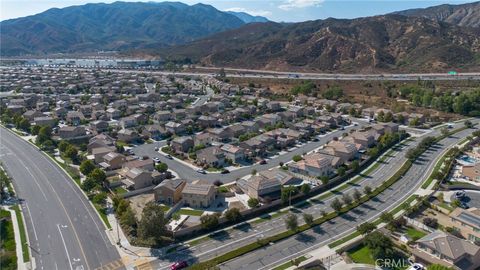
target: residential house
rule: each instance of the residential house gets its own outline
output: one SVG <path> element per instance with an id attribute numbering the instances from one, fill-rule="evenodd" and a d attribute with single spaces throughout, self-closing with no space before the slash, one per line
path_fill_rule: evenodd
<path id="1" fill-rule="evenodd" d="M 178 153 L 188 153 L 191 148 L 193 148 L 194 144 L 194 142 L 191 136 L 185 136 L 181 137 L 177 137 L 172 140 L 170 144 L 172 150 Z"/>
<path id="2" fill-rule="evenodd" d="M 167 132 L 165 128 L 159 125 L 146 125 L 142 131 L 142 135 L 150 138 L 156 140 L 160 140 L 166 137 L 168 137 L 169 133 Z"/>
<path id="3" fill-rule="evenodd" d="M 85 119 L 84 115 L 80 112 L 76 111 L 68 111 L 66 117 L 67 124 L 68 123 L 74 125 L 80 125 L 81 123 L 81 121 L 85 120 Z"/>
<path id="4" fill-rule="evenodd" d="M 123 128 L 121 129 L 126 129 L 128 128 L 137 126 L 137 122 L 136 118 L 132 116 L 127 116 L 129 117 L 124 117 L 120 119 L 120 126 Z"/>
<path id="5" fill-rule="evenodd" d="M 163 181 L 154 188 L 154 197 L 155 201 L 169 205 L 174 205 L 178 203 L 182 198 L 182 192 L 186 184 L 186 181 L 181 179 L 169 179 Z"/>
<path id="6" fill-rule="evenodd" d="M 474 270 L 480 268 L 480 247 L 472 243 L 441 231 L 436 231 L 431 233 L 416 241 L 416 248 L 412 249 L 413 256 L 415 257 L 416 261 L 424 262 L 426 264 L 438 264 L 460 270 Z"/>
<path id="7" fill-rule="evenodd" d="M 476 208 L 463 209 L 457 206 L 449 215 L 453 224 L 453 228 L 459 232 L 466 239 L 474 243 L 476 242 L 480 242 L 480 209 Z"/>
<path id="8" fill-rule="evenodd" d="M 89 143 L 87 146 L 87 149 L 89 153 L 92 153 L 92 149 L 100 147 L 110 147 L 114 149 L 115 149 L 115 140 L 111 137 L 103 133 L 90 138 Z"/>
<path id="9" fill-rule="evenodd" d="M 224 142 L 229 141 L 231 137 L 231 133 L 225 128 L 210 128 L 212 129 L 208 129 L 207 131 L 210 135 L 214 141 L 220 142 Z"/>
<path id="10" fill-rule="evenodd" d="M 222 146 L 221 149 L 225 155 L 225 158 L 230 160 L 234 163 L 238 163 L 237 164 L 245 160 L 245 150 L 240 147 L 229 144 L 226 144 Z"/>
<path id="11" fill-rule="evenodd" d="M 176 135 L 184 133 L 186 131 L 186 127 L 184 124 L 170 121 L 171 122 L 166 123 L 165 125 L 165 129 L 172 134 L 176 134 Z"/>
<path id="12" fill-rule="evenodd" d="M 101 120 L 95 120 L 97 121 L 90 122 L 89 127 L 90 125 L 90 128 L 94 134 L 98 134 L 108 130 L 109 125 L 108 122 Z"/>
<path id="13" fill-rule="evenodd" d="M 96 164 L 99 164 L 104 161 L 103 157 L 109 153 L 115 151 L 115 147 L 96 147 L 91 150 L 91 159 L 93 159 Z"/>
<path id="14" fill-rule="evenodd" d="M 82 126 L 63 126 L 58 130 L 58 134 L 61 139 L 63 139 L 67 140 L 80 138 L 86 136 L 86 131 L 84 127 Z"/>
<path id="15" fill-rule="evenodd" d="M 46 126 L 53 127 L 56 125 L 57 121 L 57 120 L 49 116 L 44 116 L 42 117 L 35 117 L 34 120 L 34 124 L 40 126 Z"/>
<path id="16" fill-rule="evenodd" d="M 205 146 L 211 144 L 212 140 L 212 137 L 210 133 L 206 132 L 201 132 L 203 133 L 196 134 L 194 137 L 194 145 L 196 146 L 201 145 Z"/>
<path id="17" fill-rule="evenodd" d="M 199 165 L 206 166 L 216 167 L 217 168 L 222 167 L 226 164 L 225 155 L 223 151 L 217 146 L 212 146 L 200 150 L 196 152 L 196 161 Z"/>
<path id="18" fill-rule="evenodd" d="M 128 189 L 132 189 L 135 190 L 147 187 L 152 185 L 153 181 L 152 172 L 148 171 L 138 168 L 134 168 L 130 170 L 125 174 L 125 179 L 121 180 L 126 186 Z"/>
<path id="19" fill-rule="evenodd" d="M 138 133 L 134 130 L 130 129 L 123 129 L 119 131 L 118 130 L 117 136 L 118 140 L 128 143 L 135 141 L 137 141 L 140 137 Z"/>
<path id="20" fill-rule="evenodd" d="M 214 127 L 217 123 L 217 119 L 213 117 L 209 116 L 201 115 L 197 120 L 197 124 L 202 128 Z"/>
<path id="21" fill-rule="evenodd" d="M 335 173 L 335 168 L 341 165 L 339 157 L 335 156 L 318 153 L 312 153 L 304 156 L 303 159 L 297 162 L 289 163 L 288 167 L 290 171 L 313 177 L 320 177 L 325 176 L 329 177 Z"/>
<path id="22" fill-rule="evenodd" d="M 134 168 L 139 168 L 148 171 L 153 171 L 154 169 L 154 161 L 151 159 L 149 158 L 145 158 L 147 159 L 135 159 L 127 162 L 123 164 L 124 172 L 130 170 Z"/>
<path id="23" fill-rule="evenodd" d="M 207 208 L 212 205 L 216 198 L 216 190 L 213 184 L 206 184 L 198 182 L 194 182 L 192 183 L 187 183 L 182 191 L 182 197 L 185 205 L 190 207 L 199 208 Z"/>
<path id="24" fill-rule="evenodd" d="M 107 171 L 110 170 L 114 170 L 119 169 L 122 167 L 126 160 L 125 156 L 121 154 L 115 152 L 111 152 L 103 156 L 103 160 L 104 161 L 99 164 L 103 169 Z"/>
<path id="25" fill-rule="evenodd" d="M 336 141 L 334 140 L 329 142 L 325 148 L 320 150 L 320 152 L 331 155 L 335 156 L 340 157 L 341 161 L 342 164 L 350 160 L 354 159 L 358 151 L 358 150 L 355 144 L 343 141 Z"/>
<path id="26" fill-rule="evenodd" d="M 260 199 L 267 196 L 272 197 L 279 197 L 281 189 L 281 185 L 280 181 L 276 178 L 271 178 L 265 177 L 259 174 L 258 174 L 246 179 L 242 178 L 237 181 L 237 186 L 246 194 L 251 198 Z"/>

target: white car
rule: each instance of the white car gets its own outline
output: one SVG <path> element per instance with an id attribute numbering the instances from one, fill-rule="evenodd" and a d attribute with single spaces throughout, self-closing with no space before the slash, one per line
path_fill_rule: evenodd
<path id="1" fill-rule="evenodd" d="M 153 160 L 154 162 L 159 163 L 160 163 L 160 159 L 158 157 L 154 157 Z"/>

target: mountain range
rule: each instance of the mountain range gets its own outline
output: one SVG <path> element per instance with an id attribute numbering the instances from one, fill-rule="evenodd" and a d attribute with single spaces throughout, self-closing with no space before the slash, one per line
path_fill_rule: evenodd
<path id="1" fill-rule="evenodd" d="M 143 48 L 155 48 L 184 43 L 219 32 L 240 27 L 246 23 L 235 15 L 220 11 L 209 5 L 199 4 L 190 6 L 179 2 L 146 3 L 138 2 L 116 2 L 111 4 L 98 3 L 67 7 L 62 9 L 54 8 L 35 15 L 16 19 L 7 20 L 0 23 L 1 31 L 0 35 L 2 55 L 17 55 L 33 53 L 77 52 L 88 51 L 136 49 Z"/>
<path id="2" fill-rule="evenodd" d="M 279 70 L 345 71 L 349 72 L 385 70 L 429 71 L 453 68 L 463 68 L 478 67 L 480 63 L 480 29 L 463 27 L 420 17 L 409 17 L 393 14 L 349 20 L 335 19 L 319 20 L 293 24 L 264 23 L 260 24 L 250 24 L 237 29 L 226 31 L 188 44 L 160 50 L 160 56 L 180 60 L 187 57 L 206 65 Z"/>
<path id="3" fill-rule="evenodd" d="M 264 18 L 241 12 L 220 11 L 209 5 L 199 4 L 190 6 L 179 2 L 147 3 L 116 2 L 111 4 L 90 4 L 59 9 L 51 9 L 36 15 L 0 22 L 1 31 L 0 43 L 2 55 L 16 55 L 64 52 L 93 52 L 101 50 L 118 50 L 124 55 L 146 57 L 160 57 L 171 60 L 192 61 L 207 65 L 282 70 L 340 71 L 345 72 L 402 70 L 407 71 L 437 71 L 455 68 L 467 70 L 478 69 L 480 65 L 480 2 L 458 5 L 443 5 L 422 9 L 405 10 L 385 15 L 353 19 L 330 19 L 291 23 L 276 23 Z"/>
<path id="4" fill-rule="evenodd" d="M 448 5 L 446 4 L 427 8 L 419 9 L 413 9 L 402 11 L 393 13 L 406 16 L 411 16 L 422 17 L 432 19 L 437 21 L 441 21 L 462 26 L 473 27 L 480 27 L 480 2 L 475 2 L 459 5 Z"/>

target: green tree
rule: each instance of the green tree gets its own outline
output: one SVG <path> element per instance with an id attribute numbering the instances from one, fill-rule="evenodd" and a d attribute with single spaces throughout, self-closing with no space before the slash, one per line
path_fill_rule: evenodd
<path id="1" fill-rule="evenodd" d="M 259 200 L 255 198 L 250 198 L 247 202 L 249 207 L 253 208 L 259 205 Z"/>
<path id="2" fill-rule="evenodd" d="M 394 219 L 394 217 L 392 213 L 388 212 L 382 212 L 381 216 L 380 214 L 380 219 L 385 223 L 389 223 L 393 221 Z"/>
<path id="3" fill-rule="evenodd" d="M 294 155 L 292 159 L 294 162 L 298 162 L 302 160 L 303 159 L 301 155 Z"/>
<path id="4" fill-rule="evenodd" d="M 354 200 L 358 202 L 360 201 L 362 195 L 361 194 L 359 190 L 358 189 L 354 189 L 353 193 L 352 195 Z"/>
<path id="5" fill-rule="evenodd" d="M 164 213 L 161 206 L 152 202 L 147 203 L 142 212 L 142 217 L 138 225 L 138 236 L 143 242 L 148 243 L 154 245 L 159 245 L 162 241 L 162 237 L 165 232 L 165 225 L 167 221 L 164 216 Z"/>
<path id="6" fill-rule="evenodd" d="M 395 252 L 394 253 L 393 247 L 393 243 L 391 239 L 383 234 L 377 231 L 376 231 L 367 235 L 364 240 L 364 243 L 370 250 L 373 258 L 376 259 L 382 258 L 383 259 L 388 258 L 392 258 Z"/>
<path id="7" fill-rule="evenodd" d="M 306 183 L 302 185 L 301 188 L 301 192 L 304 194 L 308 194 L 310 192 L 311 188 L 309 184 Z"/>
<path id="8" fill-rule="evenodd" d="M 103 170 L 99 168 L 95 168 L 88 176 L 87 178 L 92 178 L 96 183 L 100 185 L 104 183 L 106 180 L 106 175 L 104 171 Z"/>
<path id="9" fill-rule="evenodd" d="M 291 203 L 290 202 L 291 196 L 293 196 L 298 193 L 298 191 L 297 187 L 293 186 L 283 186 L 281 189 L 281 200 L 283 204 Z"/>
<path id="10" fill-rule="evenodd" d="M 92 190 L 99 185 L 98 184 L 93 178 L 89 177 L 87 177 L 82 183 L 81 188 L 87 192 L 90 192 Z"/>
<path id="11" fill-rule="evenodd" d="M 77 148 L 72 145 L 69 145 L 64 153 L 65 157 L 69 158 L 70 160 L 74 161 L 78 160 L 78 152 Z"/>
<path id="12" fill-rule="evenodd" d="M 155 168 L 158 172 L 163 173 L 167 171 L 168 169 L 168 165 L 165 163 L 160 163 L 156 165 Z"/>
<path id="13" fill-rule="evenodd" d="M 225 217 L 228 221 L 233 223 L 239 221 L 241 218 L 241 214 L 238 208 L 229 208 L 225 213 Z"/>
<path id="14" fill-rule="evenodd" d="M 366 222 L 357 226 L 357 230 L 360 234 L 364 235 L 368 234 L 376 229 L 376 227 L 373 223 L 367 222 Z"/>
<path id="15" fill-rule="evenodd" d="M 64 153 L 70 145 L 67 141 L 66 141 L 63 140 L 59 142 L 58 147 L 59 151 L 62 153 Z"/>
<path id="16" fill-rule="evenodd" d="M 359 162 L 358 160 L 354 160 L 351 164 L 350 167 L 353 171 L 357 171 L 360 167 Z"/>
<path id="17" fill-rule="evenodd" d="M 101 205 L 105 204 L 107 198 L 107 194 L 104 192 L 99 192 L 101 193 L 97 193 L 92 199 L 92 202 L 97 204 L 101 204 Z"/>
<path id="18" fill-rule="evenodd" d="M 303 216 L 303 218 L 306 224 L 310 226 L 312 226 L 314 224 L 314 220 L 313 215 L 306 213 L 304 213 Z"/>
<path id="19" fill-rule="evenodd" d="M 30 125 L 29 121 L 25 118 L 21 117 L 23 118 L 19 121 L 18 128 L 25 131 L 29 131 L 30 129 Z"/>
<path id="20" fill-rule="evenodd" d="M 38 135 L 38 134 L 40 130 L 41 126 L 37 125 L 33 125 L 32 127 L 31 125 L 31 131 L 30 131 L 32 135 Z"/>
<path id="21" fill-rule="evenodd" d="M 364 188 L 364 194 L 368 196 L 372 193 L 372 188 L 370 186 L 366 185 Z"/>
<path id="22" fill-rule="evenodd" d="M 344 193 L 342 197 L 342 201 L 343 201 L 345 205 L 350 205 L 352 202 L 352 196 L 351 198 L 350 194 L 346 193 Z"/>
<path id="23" fill-rule="evenodd" d="M 293 214 L 289 214 L 285 219 L 285 224 L 287 228 L 288 229 L 292 231 L 296 231 L 298 227 L 298 223 L 297 216 Z"/>
<path id="24" fill-rule="evenodd" d="M 39 131 L 36 139 L 36 143 L 38 144 L 42 144 L 46 141 L 51 139 L 51 137 L 52 131 L 50 127 L 46 126 L 42 126 Z"/>
<path id="25" fill-rule="evenodd" d="M 337 174 L 340 176 L 344 176 L 346 172 L 346 171 L 345 167 L 339 167 L 337 170 Z"/>
<path id="26" fill-rule="evenodd" d="M 341 201 L 337 198 L 335 198 L 331 203 L 330 205 L 332 208 L 333 209 L 337 212 L 341 211 L 342 205 Z"/>
<path id="27" fill-rule="evenodd" d="M 80 168 L 80 172 L 84 175 L 88 175 L 96 168 L 94 164 L 91 160 L 84 160 L 81 164 L 79 170 Z"/>
<path id="28" fill-rule="evenodd" d="M 201 216 L 200 219 L 201 224 L 202 228 L 210 230 L 218 226 L 219 222 L 218 218 L 219 218 L 218 212 L 214 214 L 209 214 Z"/>
<path id="29" fill-rule="evenodd" d="M 327 176 L 321 176 L 320 179 L 323 185 L 327 185 L 329 181 L 329 177 Z"/>

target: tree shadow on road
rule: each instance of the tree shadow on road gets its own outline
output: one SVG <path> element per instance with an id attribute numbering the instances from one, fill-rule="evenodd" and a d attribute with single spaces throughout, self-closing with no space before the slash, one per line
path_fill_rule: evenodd
<path id="1" fill-rule="evenodd" d="M 309 242 L 313 242 L 317 239 L 316 238 L 312 236 L 302 232 L 300 233 L 296 235 L 295 234 L 295 239 L 298 241 L 306 243 Z"/>

